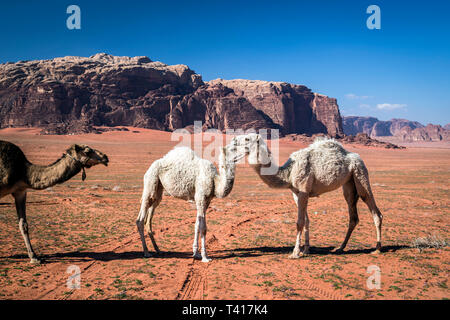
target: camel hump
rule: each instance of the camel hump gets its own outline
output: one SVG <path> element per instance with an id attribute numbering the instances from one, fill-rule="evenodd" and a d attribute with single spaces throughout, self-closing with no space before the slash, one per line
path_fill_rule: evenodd
<path id="1" fill-rule="evenodd" d="M 28 162 L 24 154 L 20 148 L 11 142 L 5 141 L 0 140 L 0 185 L 11 185 L 15 184 L 19 180 L 23 180 L 23 176 L 25 171 L 24 167 Z"/>
<path id="2" fill-rule="evenodd" d="M 194 151 L 190 148 L 188 147 L 182 146 L 180 147 L 176 147 L 174 148 L 170 151 L 163 157 L 164 161 L 169 162 L 173 162 L 186 161 L 193 160 L 196 158 L 198 158 Z"/>
<path id="3" fill-rule="evenodd" d="M 345 149 L 342 144 L 334 139 L 325 137 L 317 137 L 312 144 L 310 144 L 309 148 L 312 149 L 334 149 L 339 151 L 343 153 L 348 153 Z"/>
<path id="4" fill-rule="evenodd" d="M 6 141 L 0 140 L 0 156 L 3 158 L 5 156 L 11 155 L 15 156 L 20 155 L 18 154 L 24 155 L 20 148 L 14 144 L 10 142 Z"/>

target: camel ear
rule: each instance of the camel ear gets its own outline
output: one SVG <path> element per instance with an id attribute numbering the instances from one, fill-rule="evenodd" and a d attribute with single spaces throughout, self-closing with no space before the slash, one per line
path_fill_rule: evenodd
<path id="1" fill-rule="evenodd" d="M 226 159 L 226 147 L 219 147 L 218 162 L 222 161 Z"/>
<path id="2" fill-rule="evenodd" d="M 257 138 L 258 143 L 261 143 L 262 139 L 263 141 L 261 134 L 260 136 L 258 133 Z"/>
<path id="3" fill-rule="evenodd" d="M 83 149 L 77 144 L 75 144 L 72 146 L 72 150 L 73 149 L 77 152 L 79 152 Z"/>

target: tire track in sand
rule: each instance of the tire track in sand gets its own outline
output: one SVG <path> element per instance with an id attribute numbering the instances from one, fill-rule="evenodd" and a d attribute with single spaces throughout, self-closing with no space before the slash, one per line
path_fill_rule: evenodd
<path id="1" fill-rule="evenodd" d="M 209 264 L 213 263 L 214 260 L 208 263 L 204 263 L 196 259 L 192 259 L 188 266 L 188 270 L 179 290 L 174 300 L 186 300 L 199 299 L 203 300 L 207 289 L 207 271 Z M 242 219 L 234 225 L 225 227 L 229 231 L 225 232 L 219 230 L 219 234 L 225 234 L 229 237 L 234 231 L 234 230 L 244 224 L 262 217 L 262 215 L 256 215 L 251 217 Z M 213 251 L 213 247 L 217 247 L 219 241 L 213 233 L 207 243 L 208 251 Z"/>
<path id="2" fill-rule="evenodd" d="M 211 263 L 214 263 L 214 259 L 208 263 L 204 263 L 200 260 L 192 259 L 192 260 L 188 266 L 189 266 L 186 276 L 174 300 L 189 300 L 196 299 L 203 300 L 207 291 L 208 285 L 207 279 L 208 273 L 208 268 Z M 213 233 L 207 243 L 208 250 L 212 250 L 213 248 L 217 246 L 218 240 Z"/>
<path id="3" fill-rule="evenodd" d="M 299 283 L 304 285 L 304 287 L 312 291 L 316 292 L 317 295 L 314 296 L 314 298 L 318 298 L 322 300 L 344 300 L 343 296 L 331 291 L 322 288 L 314 284 L 311 280 L 307 279 L 301 279 L 297 281 L 299 282 Z"/>
<path id="4" fill-rule="evenodd" d="M 207 263 L 203 263 L 200 261 L 196 261 L 194 258 L 189 265 L 189 269 L 180 289 L 175 298 L 175 300 L 184 300 L 203 299 L 206 286 Z M 204 266 L 199 265 L 202 263 Z"/>

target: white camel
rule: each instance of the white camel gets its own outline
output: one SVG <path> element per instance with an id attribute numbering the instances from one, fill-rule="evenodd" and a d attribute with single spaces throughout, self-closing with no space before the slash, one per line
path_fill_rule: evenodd
<path id="1" fill-rule="evenodd" d="M 290 258 L 297 258 L 308 253 L 309 249 L 309 221 L 307 213 L 307 205 L 309 197 L 317 197 L 321 194 L 334 190 L 342 186 L 345 199 L 348 205 L 349 219 L 349 224 L 346 236 L 337 253 L 342 253 L 354 229 L 358 223 L 357 202 L 360 197 L 366 204 L 372 214 L 376 229 L 377 239 L 375 253 L 380 253 L 381 245 L 381 233 L 382 215 L 377 206 L 370 187 L 368 171 L 364 163 L 358 154 L 346 151 L 341 144 L 332 139 L 317 138 L 310 146 L 292 153 L 284 165 L 280 167 L 275 166 L 269 149 L 260 135 L 252 133 L 235 137 L 230 144 L 240 147 L 245 147 L 248 155 L 249 164 L 253 167 L 264 183 L 273 188 L 287 188 L 291 190 L 295 201 L 298 207 L 297 232 L 296 243 Z M 300 250 L 301 237 L 303 228 L 305 232 L 305 242 L 304 251 Z M 272 172 L 267 169 L 276 167 Z"/>
<path id="2" fill-rule="evenodd" d="M 168 195 L 185 200 L 194 200 L 197 208 L 197 217 L 195 227 L 195 233 L 193 245 L 193 257 L 207 263 L 211 260 L 207 255 L 205 244 L 206 230 L 206 211 L 213 197 L 221 198 L 225 197 L 231 192 L 234 182 L 236 162 L 246 154 L 237 155 L 234 148 L 227 146 L 219 149 L 219 168 L 218 173 L 212 162 L 198 157 L 189 147 L 178 147 L 173 149 L 162 158 L 154 161 L 144 176 L 144 186 L 140 211 L 136 222 L 142 243 L 145 258 L 150 256 L 144 237 L 144 224 L 157 254 L 160 251 L 155 241 L 152 229 L 152 220 L 155 209 L 160 203 L 164 190 Z M 201 234 L 202 243 L 201 256 L 198 251 L 198 241 L 199 233 Z"/>

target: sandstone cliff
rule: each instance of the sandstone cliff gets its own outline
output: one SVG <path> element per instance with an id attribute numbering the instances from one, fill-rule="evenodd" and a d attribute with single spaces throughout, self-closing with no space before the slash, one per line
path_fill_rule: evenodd
<path id="1" fill-rule="evenodd" d="M 269 118 L 283 129 L 284 133 L 327 133 L 332 136 L 341 136 L 343 133 L 340 114 L 336 99 L 315 93 L 305 86 L 286 83 L 284 82 L 273 82 L 254 80 L 245 80 L 241 79 L 231 80 L 216 79 L 208 82 L 212 85 L 220 84 L 233 89 L 235 94 L 246 99 L 264 116 Z"/>
<path id="2" fill-rule="evenodd" d="M 205 83 L 200 76 L 184 65 L 169 65 L 152 61 L 146 57 L 118 57 L 105 54 L 97 54 L 90 57 L 67 57 L 35 61 L 0 64 L 0 128 L 26 126 L 42 127 L 46 133 L 75 133 L 92 131 L 95 126 L 131 126 L 165 130 L 174 130 L 192 125 L 195 119 L 202 121 L 205 128 L 216 128 L 221 130 L 242 128 L 246 129 L 279 128 L 282 134 L 293 133 L 323 133 L 338 137 L 343 134 L 340 114 L 336 100 L 313 92 L 305 86 L 276 82 L 241 80 L 216 80 Z"/>

